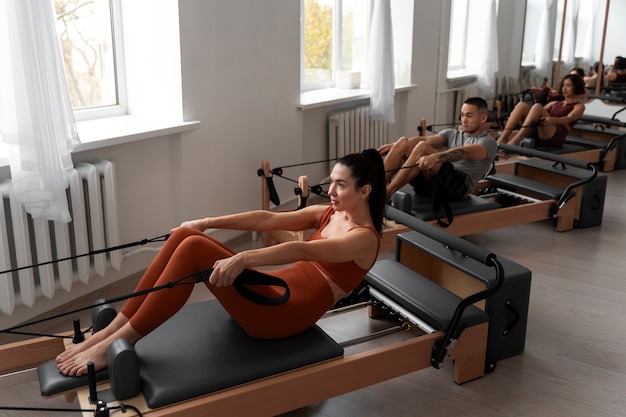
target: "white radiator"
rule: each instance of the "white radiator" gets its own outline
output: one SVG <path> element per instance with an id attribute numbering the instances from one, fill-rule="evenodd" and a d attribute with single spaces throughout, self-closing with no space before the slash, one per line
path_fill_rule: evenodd
<path id="1" fill-rule="evenodd" d="M 11 180 L 0 182 L 0 196 L 2 200 L 0 207 L 0 272 L 83 254 L 119 245 L 119 232 L 116 202 L 115 177 L 112 163 L 108 161 L 97 161 L 92 164 L 80 163 L 69 173 L 68 202 L 72 220 L 69 224 L 32 218 L 17 201 L 11 198 Z M 34 268 L 27 268 L 11 273 L 0 274 L 0 311 L 8 315 L 12 314 L 16 306 L 21 304 L 32 307 L 39 296 L 53 298 L 56 290 L 61 288 L 69 293 L 74 282 L 81 281 L 87 284 L 94 275 L 104 277 L 107 268 L 121 269 L 122 254 L 118 250 L 90 256 L 81 256 L 73 260 L 52 263 Z"/>
<path id="2" fill-rule="evenodd" d="M 329 159 L 332 160 L 339 158 L 347 154 L 361 151 L 368 148 L 376 148 L 388 142 L 388 123 L 375 121 L 370 118 L 368 105 L 344 111 L 331 113 L 329 115 Z"/>

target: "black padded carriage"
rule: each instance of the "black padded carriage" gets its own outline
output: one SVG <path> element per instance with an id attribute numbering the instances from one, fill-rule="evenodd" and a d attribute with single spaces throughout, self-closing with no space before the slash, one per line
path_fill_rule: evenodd
<path id="1" fill-rule="evenodd" d="M 317 326 L 297 335 L 282 339 L 263 340 L 251 338 L 237 325 L 215 299 L 185 306 L 174 316 L 137 343 L 135 348 L 139 362 L 142 392 L 149 407 L 157 408 L 313 364 L 343 356 L 343 349 Z M 59 373 L 53 360 L 41 365 L 38 369 L 42 395 L 49 396 L 86 385 L 86 378 L 66 377 Z"/>
<path id="2" fill-rule="evenodd" d="M 417 195 L 410 186 L 406 186 L 392 195 L 391 206 L 410 214 L 424 221 L 430 221 L 435 219 L 432 208 L 432 202 L 430 198 Z M 500 204 L 491 200 L 471 194 L 461 200 L 451 201 L 450 206 L 454 216 L 472 213 L 485 210 L 500 208 Z"/>

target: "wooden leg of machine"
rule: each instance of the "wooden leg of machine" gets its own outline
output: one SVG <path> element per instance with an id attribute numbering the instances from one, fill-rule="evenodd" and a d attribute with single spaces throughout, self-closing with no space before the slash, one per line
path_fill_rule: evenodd
<path id="1" fill-rule="evenodd" d="M 488 330 L 488 323 L 484 323 L 479 325 L 465 329 L 461 335 L 452 353 L 452 358 L 454 361 L 454 374 L 453 379 L 458 385 L 484 376 Z"/>
<path id="2" fill-rule="evenodd" d="M 559 232 L 568 231 L 573 229 L 575 220 L 578 218 L 577 213 L 577 208 L 579 208 L 578 200 L 578 196 L 573 196 L 565 205 L 565 206 L 558 211 L 558 216 L 556 222 L 556 230 Z"/>

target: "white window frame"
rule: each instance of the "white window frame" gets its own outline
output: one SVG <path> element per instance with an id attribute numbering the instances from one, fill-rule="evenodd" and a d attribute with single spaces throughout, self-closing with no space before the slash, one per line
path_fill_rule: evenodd
<path id="1" fill-rule="evenodd" d="M 396 87 L 405 87 L 410 85 L 413 42 L 413 18 L 414 4 L 404 4 L 405 0 L 391 0 L 394 38 L 394 54 L 396 62 Z M 300 61 L 301 93 L 313 92 L 317 90 L 334 89 L 336 85 L 336 74 L 341 71 L 341 26 L 338 22 L 341 22 L 342 14 L 342 0 L 336 0 L 334 12 L 335 37 L 334 37 L 332 78 L 330 81 L 314 83 L 305 83 L 304 52 L 304 0 L 301 0 Z M 367 23 L 366 44 L 369 44 L 369 27 L 373 10 L 373 0 L 368 0 L 368 14 L 369 18 Z M 367 67 L 361 71 L 362 84 L 367 82 Z M 403 20 L 408 18 L 410 21 Z"/>
<path id="2" fill-rule="evenodd" d="M 477 0 L 451 0 L 450 5 L 450 11 L 447 68 L 447 79 L 451 80 L 467 78 L 476 76 L 475 71 L 470 69 L 470 64 L 467 57 L 470 52 L 467 46 L 475 42 L 476 34 L 481 28 L 481 22 L 484 22 L 484 2 Z M 457 19 L 463 21 L 463 28 L 459 31 L 455 30 L 453 35 L 453 27 Z M 455 51 L 460 55 L 461 59 L 451 59 L 449 55 Z M 463 4 L 463 7 L 455 9 L 455 3 Z M 460 64 L 450 65 L 450 61 L 460 62 Z M 498 3 L 496 3 L 496 9 L 498 9 Z M 454 45 L 458 44 L 458 47 Z"/>
<path id="3" fill-rule="evenodd" d="M 449 44 L 448 67 L 448 72 L 465 72 L 467 67 L 466 62 L 467 45 L 466 44 L 468 30 L 469 10 L 470 7 L 469 0 L 452 0 L 450 4 L 451 8 L 450 17 L 449 40 Z M 450 53 L 454 53 L 455 49 L 458 55 L 456 59 L 452 59 Z M 463 24 L 461 30 L 456 30 L 459 23 Z M 451 64 L 451 62 L 458 62 L 458 64 Z M 454 6 L 463 6 L 462 9 Z"/>
<path id="4" fill-rule="evenodd" d="M 333 10 L 333 52 L 331 74 L 331 79 L 327 81 L 312 83 L 305 83 L 304 47 L 305 43 L 304 35 L 305 31 L 304 29 L 305 21 L 304 12 L 305 8 L 304 3 L 305 0 L 301 0 L 301 26 L 300 69 L 301 91 L 307 91 L 330 88 L 334 88 L 336 85 L 337 73 L 341 71 L 342 53 L 342 26 L 343 0 L 334 0 L 335 4 Z M 369 17 L 367 22 L 366 39 L 366 44 L 369 44 L 369 25 L 371 20 L 372 6 L 372 0 L 368 0 L 368 13 Z"/>
<path id="5" fill-rule="evenodd" d="M 111 43 L 113 51 L 113 55 L 116 91 L 116 104 L 91 107 L 88 108 L 74 109 L 74 114 L 76 121 L 83 121 L 104 118 L 120 116 L 128 114 L 128 107 L 125 72 L 124 55 L 124 41 L 122 27 L 122 9 L 121 0 L 109 0 L 110 13 L 111 13 L 112 36 Z"/>
<path id="6" fill-rule="evenodd" d="M 524 32 L 522 48 L 522 67 L 532 67 L 535 63 L 536 46 L 537 32 L 538 34 L 540 20 L 543 12 L 543 0 L 526 0 L 526 7 L 524 27 Z"/>

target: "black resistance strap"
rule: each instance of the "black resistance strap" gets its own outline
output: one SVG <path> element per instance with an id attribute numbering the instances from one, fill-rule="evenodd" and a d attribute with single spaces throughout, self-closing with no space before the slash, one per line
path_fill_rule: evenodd
<path id="1" fill-rule="evenodd" d="M 264 273 L 260 271 L 251 269 L 244 269 L 244 271 L 237 277 L 233 283 L 234 288 L 238 291 L 240 295 L 255 303 L 263 305 L 281 305 L 288 301 L 290 295 L 290 291 L 288 285 L 283 279 L 270 275 Z M 256 291 L 252 287 L 256 285 L 282 287 L 285 291 L 280 295 L 273 297 L 262 294 Z M 207 281 L 214 270 L 211 268 L 206 270 L 197 272 L 194 275 L 196 282 Z"/>

